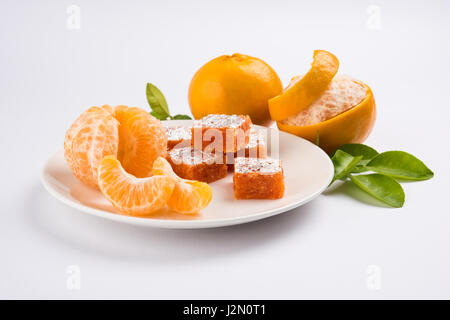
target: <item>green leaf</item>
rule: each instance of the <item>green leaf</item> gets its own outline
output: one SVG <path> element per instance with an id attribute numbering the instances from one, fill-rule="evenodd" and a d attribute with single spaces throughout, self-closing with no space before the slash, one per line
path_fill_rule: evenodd
<path id="1" fill-rule="evenodd" d="M 318 147 L 320 143 L 320 139 L 319 130 L 316 131 L 316 136 L 315 143 Z"/>
<path id="2" fill-rule="evenodd" d="M 387 151 L 376 156 L 367 164 L 367 168 L 375 172 L 396 178 L 408 180 L 426 180 L 432 178 L 434 174 L 423 162 L 407 152 L 399 151 Z"/>
<path id="3" fill-rule="evenodd" d="M 393 207 L 398 208 L 403 206 L 405 199 L 405 195 L 402 187 L 397 181 L 390 177 L 379 174 L 369 174 L 367 175 L 351 175 L 350 178 L 353 183 L 360 188 L 375 198 Z"/>
<path id="4" fill-rule="evenodd" d="M 172 120 L 189 120 L 193 119 L 191 117 L 187 115 L 178 114 L 174 116 L 173 115 Z"/>
<path id="5" fill-rule="evenodd" d="M 147 100 L 152 110 L 151 114 L 160 120 L 165 120 L 170 116 L 167 103 L 165 98 L 161 91 L 157 87 L 150 83 L 147 83 L 146 90 Z"/>
<path id="6" fill-rule="evenodd" d="M 151 110 L 150 114 L 159 120 L 167 120 L 167 115 L 166 115 L 163 113 L 159 113 L 152 111 Z"/>
<path id="7" fill-rule="evenodd" d="M 362 158 L 355 168 L 351 171 L 354 173 L 358 173 L 368 171 L 368 169 L 364 167 L 376 156 L 379 154 L 376 150 L 366 145 L 362 144 L 345 144 L 338 148 L 338 150 L 341 150 L 353 156 L 362 156 Z"/>
<path id="8" fill-rule="evenodd" d="M 334 167 L 334 176 L 332 181 L 330 184 L 339 179 L 341 179 L 347 176 L 355 166 L 359 163 L 362 158 L 362 156 L 355 157 L 341 150 L 337 150 L 332 158 L 332 160 Z"/>

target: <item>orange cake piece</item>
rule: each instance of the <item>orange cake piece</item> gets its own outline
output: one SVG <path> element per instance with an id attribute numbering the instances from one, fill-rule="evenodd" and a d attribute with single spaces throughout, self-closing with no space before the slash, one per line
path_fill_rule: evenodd
<path id="1" fill-rule="evenodd" d="M 235 169 L 233 179 L 234 194 L 236 199 L 278 199 L 283 197 L 285 187 L 284 184 L 284 175 L 280 160 L 268 158 L 264 159 L 239 157 L 235 159 Z"/>
<path id="2" fill-rule="evenodd" d="M 184 148 L 176 148 L 169 151 L 167 158 L 168 161 L 171 165 L 174 172 L 181 178 L 191 180 L 195 180 L 209 183 L 221 179 L 227 175 L 227 165 L 223 161 L 223 155 L 216 155 L 188 147 Z"/>
<path id="3" fill-rule="evenodd" d="M 249 130 L 252 123 L 250 117 L 246 115 L 236 115 L 214 114 L 210 114 L 194 122 L 192 129 L 192 138 L 191 143 L 194 149 L 200 149 L 215 153 L 237 152 L 239 150 L 245 148 L 249 141 Z"/>
<path id="4" fill-rule="evenodd" d="M 174 148 L 181 148 L 186 147 L 191 145 L 191 126 L 177 126 L 173 127 L 165 127 L 168 141 L 167 146 L 168 150 L 172 150 Z"/>

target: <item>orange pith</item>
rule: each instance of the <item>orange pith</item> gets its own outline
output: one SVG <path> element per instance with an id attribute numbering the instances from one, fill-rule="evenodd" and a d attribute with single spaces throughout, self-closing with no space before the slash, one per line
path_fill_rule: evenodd
<path id="1" fill-rule="evenodd" d="M 337 72 L 339 67 L 339 60 L 332 54 L 323 50 L 314 50 L 313 62 L 311 68 L 304 76 L 287 88 L 279 95 L 269 100 L 268 104 L 272 120 L 282 120 L 301 111 L 306 108 L 323 94 Z"/>
<path id="2" fill-rule="evenodd" d="M 186 214 L 191 214 L 199 212 L 209 204 L 212 199 L 212 189 L 208 184 L 197 181 L 183 179 L 177 176 L 172 169 L 168 161 L 161 157 L 160 157 L 155 160 L 153 168 L 153 174 L 156 176 L 170 176 L 176 180 L 175 187 L 171 196 L 167 203 L 170 208 L 175 211 Z"/>
<path id="3" fill-rule="evenodd" d="M 171 196 L 175 186 L 175 178 L 167 176 L 155 176 L 144 178 L 137 178 L 125 171 L 115 156 L 107 156 L 101 160 L 98 170 L 98 184 L 101 191 L 104 195 L 120 212 L 136 216 L 142 216 L 150 214 L 164 207 Z"/>
<path id="4" fill-rule="evenodd" d="M 167 144 L 167 139 L 165 131 L 158 120 L 142 109 L 131 107 L 121 106 L 117 106 L 114 111 L 114 116 L 120 122 L 119 131 L 119 145 L 117 157 L 126 171 L 131 174 L 137 177 L 147 177 L 151 175 L 153 163 L 156 158 L 161 155 L 165 155 Z"/>

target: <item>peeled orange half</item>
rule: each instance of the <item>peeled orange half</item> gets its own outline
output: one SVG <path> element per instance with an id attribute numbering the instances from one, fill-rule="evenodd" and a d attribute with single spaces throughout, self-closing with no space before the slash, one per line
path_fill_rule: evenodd
<path id="1" fill-rule="evenodd" d="M 123 106 L 119 106 L 113 109 L 109 106 L 91 107 L 80 115 L 67 131 L 64 142 L 64 147 L 66 162 L 75 176 L 85 183 L 98 189 L 98 167 L 101 160 L 108 155 L 116 156 L 127 172 L 138 177 L 147 177 L 151 175 L 153 161 L 159 156 L 166 153 L 167 140 L 164 128 L 158 120 L 142 109 Z"/>
<path id="2" fill-rule="evenodd" d="M 167 176 L 172 177 L 175 181 L 175 187 L 171 196 L 167 203 L 170 209 L 180 213 L 189 214 L 197 213 L 207 206 L 212 199 L 212 189 L 207 183 L 191 180 L 182 179 L 176 175 L 168 161 L 161 157 L 160 157 L 155 160 L 153 167 L 153 173 L 155 176 Z"/>
<path id="3" fill-rule="evenodd" d="M 150 214 L 164 207 L 171 197 L 175 186 L 175 179 L 169 176 L 163 175 L 144 178 L 137 178 L 125 171 L 115 156 L 107 156 L 101 160 L 98 170 L 98 184 L 101 191 L 104 195 L 120 212 L 135 216 L 142 216 Z"/>
<path id="4" fill-rule="evenodd" d="M 277 121 L 277 125 L 280 130 L 291 133 L 317 144 L 327 153 L 331 153 L 342 145 L 349 143 L 362 143 L 369 135 L 374 125 L 376 117 L 376 110 L 375 101 L 371 89 L 364 83 L 348 76 L 340 75 L 335 76 L 338 70 L 339 62 L 333 54 L 322 50 L 315 50 L 314 55 L 314 61 L 310 70 L 306 75 L 294 77 L 283 93 L 269 100 L 269 107 L 272 119 Z"/>

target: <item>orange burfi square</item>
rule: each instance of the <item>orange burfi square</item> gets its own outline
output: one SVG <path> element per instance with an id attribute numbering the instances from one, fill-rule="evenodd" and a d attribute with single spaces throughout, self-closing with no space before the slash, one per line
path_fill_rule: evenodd
<path id="1" fill-rule="evenodd" d="M 199 150 L 192 149 L 191 147 L 186 147 L 184 148 L 175 148 L 168 152 L 167 159 L 175 173 L 182 178 L 192 180 L 196 180 L 209 183 L 220 179 L 226 176 L 228 171 L 227 166 L 223 161 L 223 155 L 218 156 Z"/>
<path id="2" fill-rule="evenodd" d="M 234 165 L 234 159 L 238 157 L 255 158 L 265 158 L 267 155 L 266 143 L 264 139 L 264 131 L 255 127 L 252 124 L 250 128 L 248 142 L 244 149 L 241 149 L 236 152 L 232 153 L 233 152 L 227 152 L 224 156 L 225 162 L 229 165 Z"/>
<path id="3" fill-rule="evenodd" d="M 245 148 L 238 151 L 234 153 L 226 153 L 224 156 L 225 161 L 231 170 L 234 166 L 234 159 L 238 157 L 257 158 L 266 158 L 267 154 L 266 144 L 264 137 L 264 130 L 258 129 L 252 125 L 249 132 L 249 141 Z"/>
<path id="4" fill-rule="evenodd" d="M 233 179 L 234 194 L 236 199 L 278 199 L 283 197 L 285 187 L 284 184 L 284 175 L 280 160 L 271 159 L 269 158 L 264 159 L 239 157 L 235 159 L 235 168 Z"/>
<path id="5" fill-rule="evenodd" d="M 194 149 L 200 149 L 205 150 L 208 152 L 217 153 L 236 152 L 241 149 L 245 148 L 249 141 L 249 130 L 252 123 L 250 117 L 245 115 L 236 115 L 210 114 L 194 122 L 192 129 L 192 135 L 191 144 Z"/>
<path id="6" fill-rule="evenodd" d="M 245 148 L 244 153 L 245 151 L 245 157 L 252 158 L 266 158 L 267 154 L 266 145 L 264 137 L 264 131 L 253 126 L 251 126 L 249 134 L 249 141 Z"/>
<path id="7" fill-rule="evenodd" d="M 181 148 L 186 147 L 191 145 L 191 127 L 189 126 L 177 126 L 173 127 L 166 127 L 166 132 L 168 143 L 167 141 L 167 146 L 168 150 L 170 150 L 174 148 Z"/>

